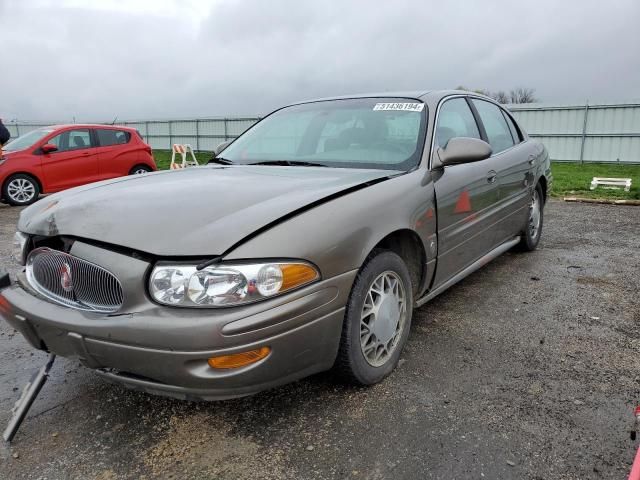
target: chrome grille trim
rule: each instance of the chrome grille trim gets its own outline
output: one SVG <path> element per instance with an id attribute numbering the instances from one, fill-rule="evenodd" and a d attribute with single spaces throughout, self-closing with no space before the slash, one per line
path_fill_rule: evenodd
<path id="1" fill-rule="evenodd" d="M 123 291 L 121 283 L 112 273 L 101 267 L 85 260 L 63 252 L 45 247 L 35 249 L 28 255 L 26 265 L 26 274 L 28 282 L 38 293 L 55 302 L 76 309 L 101 313 L 112 313 L 118 310 L 123 304 Z"/>

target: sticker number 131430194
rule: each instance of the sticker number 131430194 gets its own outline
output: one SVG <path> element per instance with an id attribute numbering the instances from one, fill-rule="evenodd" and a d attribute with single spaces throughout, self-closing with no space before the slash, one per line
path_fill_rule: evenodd
<path id="1" fill-rule="evenodd" d="M 424 107 L 424 103 L 376 103 L 373 108 L 374 111 L 410 111 L 421 112 Z"/>

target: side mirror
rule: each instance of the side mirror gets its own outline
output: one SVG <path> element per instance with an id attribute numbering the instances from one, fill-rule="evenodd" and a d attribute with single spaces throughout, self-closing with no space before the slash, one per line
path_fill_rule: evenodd
<path id="1" fill-rule="evenodd" d="M 214 157 L 220 154 L 232 141 L 231 140 L 220 143 L 214 150 Z"/>
<path id="2" fill-rule="evenodd" d="M 465 137 L 455 137 L 450 139 L 444 149 L 439 148 L 437 152 L 441 166 L 443 166 L 467 163 L 483 160 L 489 158 L 492 153 L 492 148 L 488 143 L 480 139 Z"/>
<path id="3" fill-rule="evenodd" d="M 56 145 L 52 144 L 46 144 L 42 146 L 41 149 L 44 154 L 46 154 L 54 152 L 58 150 L 58 148 Z"/>

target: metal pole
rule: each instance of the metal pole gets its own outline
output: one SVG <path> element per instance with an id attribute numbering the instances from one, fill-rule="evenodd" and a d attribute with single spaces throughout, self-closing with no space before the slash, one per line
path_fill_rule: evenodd
<path id="1" fill-rule="evenodd" d="M 15 124 L 16 128 L 16 132 L 18 138 L 20 136 L 19 125 L 17 121 L 16 122 Z"/>
<path id="2" fill-rule="evenodd" d="M 226 118 L 224 118 L 224 138 L 225 136 L 224 141 L 227 141 L 228 139 L 228 119 Z"/>
<path id="3" fill-rule="evenodd" d="M 199 126 L 199 119 L 197 119 L 195 120 L 196 132 L 196 151 L 200 151 L 200 145 Z"/>
<path id="4" fill-rule="evenodd" d="M 584 164 L 584 154 L 586 137 L 587 123 L 588 116 L 589 106 L 588 100 L 586 101 L 584 112 L 584 117 L 582 133 L 581 141 L 580 158 L 580 164 Z"/>
<path id="5" fill-rule="evenodd" d="M 3 433 L 3 439 L 8 442 L 12 441 L 20 426 L 41 389 L 47 379 L 56 356 L 55 354 L 49 354 L 47 362 L 36 374 L 24 388 L 22 395 L 12 410 L 13 415 Z"/>
<path id="6" fill-rule="evenodd" d="M 147 121 L 145 121 L 145 135 L 147 144 L 151 145 L 150 144 L 149 133 L 149 122 Z"/>
<path id="7" fill-rule="evenodd" d="M 170 120 L 168 121 L 169 139 L 169 149 L 171 150 L 173 147 L 172 125 L 172 121 Z"/>

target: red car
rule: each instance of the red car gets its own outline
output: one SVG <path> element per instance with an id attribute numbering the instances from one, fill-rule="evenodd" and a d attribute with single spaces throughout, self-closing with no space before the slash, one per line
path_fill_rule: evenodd
<path id="1" fill-rule="evenodd" d="M 133 174 L 139 174 L 157 170 L 151 149 L 144 141 L 137 130 L 121 126 L 87 125 L 74 124 L 45 127 L 30 132 L 10 142 L 3 147 L 0 159 L 0 180 L 2 201 L 14 205 L 27 205 L 36 201 L 40 193 L 51 193 L 92 182 Z"/>

